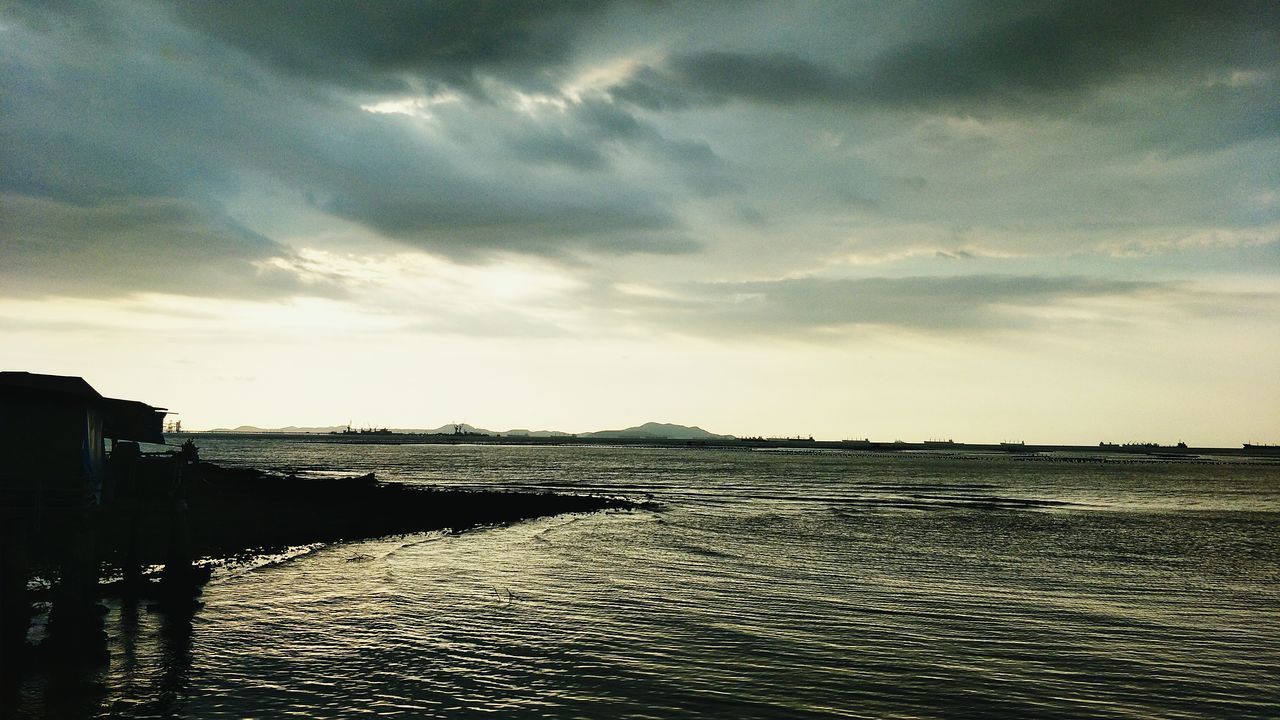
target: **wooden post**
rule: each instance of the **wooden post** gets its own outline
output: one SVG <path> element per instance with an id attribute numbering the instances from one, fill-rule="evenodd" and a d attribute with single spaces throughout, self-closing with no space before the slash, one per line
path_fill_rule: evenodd
<path id="1" fill-rule="evenodd" d="M 115 505 L 113 510 L 121 522 L 123 536 L 120 540 L 124 546 L 119 548 L 123 585 L 123 594 L 134 597 L 141 588 L 142 582 L 141 566 L 142 540 L 140 509 L 145 503 L 144 490 L 141 485 L 140 455 L 136 444 L 131 442 L 121 442 L 113 440 L 113 450 L 109 464 L 109 477 L 113 478 L 115 489 Z"/>
<path id="2" fill-rule="evenodd" d="M 170 527 L 165 566 L 161 575 L 162 595 L 166 603 L 179 606 L 194 604 L 203 579 L 195 570 L 193 563 L 195 559 L 191 544 L 189 512 L 183 476 L 186 464 L 182 456 L 174 457 L 173 468 L 174 477 L 170 498 Z"/>
<path id="3" fill-rule="evenodd" d="M 65 651 L 73 659 L 98 660 L 106 657 L 106 635 L 103 629 L 102 615 L 97 604 L 98 567 L 95 544 L 95 528 L 96 514 L 90 507 L 68 508 L 63 514 L 60 537 L 59 578 L 53 589 L 48 631 L 48 641 L 54 648 Z"/>
<path id="4" fill-rule="evenodd" d="M 31 611 L 30 600 L 26 588 L 30 573 L 29 546 L 29 529 L 24 519 L 10 516 L 4 518 L 4 526 L 0 533 L 0 677 L 7 678 L 16 676 L 25 652 L 26 637 L 30 627 Z"/>

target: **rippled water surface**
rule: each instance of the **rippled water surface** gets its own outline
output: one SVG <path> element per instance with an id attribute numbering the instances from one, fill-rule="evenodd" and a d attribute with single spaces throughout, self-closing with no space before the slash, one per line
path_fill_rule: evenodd
<path id="1" fill-rule="evenodd" d="M 1004 458 L 624 448 L 373 445 L 202 438 L 203 456 L 229 464 L 377 472 L 384 480 L 447 485 L 575 490 L 655 498 L 659 510 L 563 517 L 459 534 L 430 534 L 330 546 L 279 563 L 221 570 L 189 625 L 143 609 L 110 607 L 111 662 L 104 671 L 80 680 L 34 677 L 24 688 L 18 715 L 231 717 L 728 717 L 1276 717 L 1280 701 L 1280 466 L 1263 464 L 1036 462 Z"/>

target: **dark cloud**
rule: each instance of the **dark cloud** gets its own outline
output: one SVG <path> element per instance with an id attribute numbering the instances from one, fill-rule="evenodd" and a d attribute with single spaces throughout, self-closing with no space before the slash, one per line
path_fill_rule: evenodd
<path id="1" fill-rule="evenodd" d="M 573 108 L 573 116 L 586 127 L 592 129 L 592 134 L 600 138 L 610 140 L 621 140 L 652 137 L 656 134 L 650 126 L 641 122 L 631 113 L 614 102 L 606 102 L 591 97 Z"/>
<path id="2" fill-rule="evenodd" d="M 1228 72 L 1212 81 L 1185 84 L 1161 110 L 1161 123 L 1142 129 L 1137 138 L 1141 147 L 1174 154 L 1188 154 L 1217 151 L 1232 145 L 1280 136 L 1280 84 L 1280 66 L 1270 73 Z M 1114 110 L 1108 116 L 1106 107 L 1098 110 L 1098 120 L 1116 122 L 1118 112 Z"/>
<path id="3" fill-rule="evenodd" d="M 322 205 L 327 212 L 366 224 L 390 237 L 441 250 L 451 250 L 466 254 L 490 249 L 551 255 L 558 254 L 557 247 L 618 252 L 663 252 L 672 246 L 659 243 L 634 243 L 628 239 L 638 231 L 658 231 L 668 229 L 675 221 L 661 209 L 605 199 L 584 189 L 583 196 L 575 200 L 548 193 L 542 196 L 554 201 L 539 202 L 539 188 L 531 188 L 519 198 L 504 197 L 500 190 L 474 183 L 472 193 L 454 191 L 444 196 L 423 195 L 421 186 L 354 187 L 339 192 Z"/>
<path id="4" fill-rule="evenodd" d="M 1083 90 L 1136 75 L 1181 76 L 1188 80 L 1208 70 L 1280 67 L 1280 6 L 1272 2 L 1180 2 L 1140 0 L 1132 2 L 1090 2 L 987 4 L 972 5 L 965 22 L 952 22 L 961 29 L 894 45 L 868 61 L 824 63 L 804 58 L 795 51 L 752 53 L 716 50 L 674 55 L 659 67 L 645 67 L 612 91 L 616 98 L 654 111 L 737 99 L 767 104 L 848 103 L 881 106 L 950 107 L 963 110 L 989 110 L 995 107 L 1041 106 L 1046 100 L 1071 96 Z"/>
<path id="5" fill-rule="evenodd" d="M 879 101 L 904 105 L 955 104 L 1003 102 L 1015 104 L 1047 95 L 1069 94 L 1133 74 L 1196 73 L 1211 69 L 1276 65 L 1280 55 L 1280 6 L 1268 1 L 1138 0 L 1119 3 L 1096 0 L 1045 5 L 1043 11 L 1003 23 L 996 22 L 969 37 L 914 43 L 886 54 L 876 62 L 864 83 L 865 93 Z"/>
<path id="6" fill-rule="evenodd" d="M 739 98 L 781 104 L 815 101 L 842 101 L 858 98 L 859 89 L 857 80 L 803 59 L 793 53 L 754 55 L 726 52 L 705 52 L 696 54 L 677 56 L 670 61 L 670 68 L 683 83 L 713 98 Z"/>
<path id="7" fill-rule="evenodd" d="M 475 90 L 478 76 L 490 73 L 528 85 L 547 85 L 546 73 L 568 61 L 576 28 L 610 3 L 586 0 L 440 0 L 432 3 L 415 0 L 386 0 L 375 3 L 337 3 L 324 1 L 267 0 L 256 2 L 211 2 L 181 3 L 170 7 L 178 20 L 291 74 L 363 90 L 399 91 L 443 85 Z"/>
<path id="8" fill-rule="evenodd" d="M 581 136 L 594 144 L 629 148 L 673 173 L 689 191 L 703 195 L 714 195 L 739 187 L 739 183 L 733 178 L 733 170 L 705 140 L 668 136 L 648 122 L 639 119 L 618 103 L 597 97 L 585 98 L 573 106 L 571 115 L 582 128 Z"/>
<path id="9" fill-rule="evenodd" d="M 723 100 L 723 98 L 713 97 L 706 92 L 687 87 L 688 83 L 682 83 L 679 78 L 672 78 L 669 74 L 649 66 L 638 68 L 626 81 L 611 88 L 610 93 L 614 99 L 645 109 L 656 111 L 683 110 L 695 105 L 705 104 Z"/>
<path id="10" fill-rule="evenodd" d="M 365 112 L 350 100 L 315 93 L 234 63 L 213 63 L 218 47 L 203 46 L 178 29 L 160 26 L 148 31 L 185 48 L 177 59 L 157 56 L 155 47 L 106 43 L 81 35 L 82 23 L 16 26 L 14 61 L 0 68 L 0 90 L 12 106 L 0 118 L 0 191 L 84 204 L 143 197 L 183 197 L 197 203 L 218 202 L 245 192 L 246 182 L 269 178 L 280 203 L 291 197 L 411 245 L 459 256 L 506 250 L 561 257 L 571 253 L 684 252 L 694 248 L 666 206 L 671 191 L 635 185 L 609 173 L 604 143 L 630 143 L 664 163 L 691 166 L 689 183 L 701 184 L 714 157 L 703 144 L 674 144 L 621 111 L 597 106 L 539 123 L 486 103 L 464 103 L 435 129 L 404 115 Z M 121 6 L 112 20 L 147 35 L 141 24 L 165 19 L 140 11 L 145 6 Z M 480 9 L 464 3 L 447 11 L 464 15 Z M 261 12 L 284 18 L 283 7 L 271 6 Z M 76 60 L 86 51 L 96 56 L 93 64 Z M 517 8 L 511 24 L 523 17 Z"/>
<path id="11" fill-rule="evenodd" d="M 442 251 L 468 254 L 492 249 L 555 255 L 564 248 L 589 249 L 596 247 L 611 253 L 629 247 L 618 238 L 654 234 L 675 227 L 676 221 L 661 204 L 660 197 L 643 189 L 626 187 L 613 178 L 540 171 L 541 161 L 553 158 L 566 165 L 590 161 L 593 145 L 575 143 L 573 138 L 541 131 L 509 139 L 502 157 L 467 157 L 443 151 L 422 139 L 421 130 L 413 121 L 394 114 L 373 117 L 352 116 L 346 126 L 323 128 L 311 151 L 301 158 L 296 183 L 309 185 L 325 211 L 359 222 L 393 238 Z M 513 143 L 523 156 L 542 154 L 534 168 L 515 166 L 506 158 Z M 631 247 L 631 251 L 649 251 L 663 244 L 643 243 Z"/>
<path id="12" fill-rule="evenodd" d="M 1165 283 L 1067 276 L 966 275 L 898 278 L 836 279 L 812 277 L 767 281 L 686 285 L 680 299 L 631 299 L 651 321 L 681 332 L 738 335 L 805 335 L 862 326 L 891 326 L 930 331 L 965 331 L 1011 327 L 1027 323 L 1027 318 L 1002 312 L 1003 307 L 1038 308 L 1077 298 L 1131 296 L 1170 289 Z"/>
<path id="13" fill-rule="evenodd" d="M 724 163 L 705 141 L 667 137 L 649 122 L 638 118 L 621 104 L 593 94 L 571 103 L 550 123 L 530 128 L 528 122 L 507 139 L 507 144 L 518 156 L 531 162 L 559 164 L 581 171 L 604 170 L 610 163 L 609 152 L 617 153 L 626 150 L 637 151 L 685 175 L 691 186 L 702 188 L 707 185 L 707 176 L 724 168 Z"/>
<path id="14" fill-rule="evenodd" d="M 510 142 L 510 147 L 516 155 L 529 162 L 559 164 L 579 171 L 595 171 L 605 169 L 608 164 L 608 160 L 595 143 L 585 143 L 562 132 L 541 132 L 513 138 Z"/>
<path id="15" fill-rule="evenodd" d="M 112 51 L 74 35 L 75 45 L 65 49 L 56 47 L 68 37 L 33 34 L 25 37 L 10 29 L 10 42 L 50 43 L 50 49 L 16 57 L 0 66 L 0 101 L 6 105 L 0 116 L 0 191 L 46 196 L 83 203 L 112 198 L 204 192 L 213 187 L 228 187 L 236 173 L 207 136 L 215 134 L 223 138 L 246 129 L 252 133 L 261 129 L 226 113 L 227 101 L 232 99 L 224 88 L 181 76 L 181 67 L 159 72 L 138 59 L 112 58 Z M 80 63 L 74 58 L 87 48 L 101 59 L 100 64 Z"/>
<path id="16" fill-rule="evenodd" d="M 304 273 L 294 252 L 239 225 L 220 208 L 177 199 L 141 198 L 82 207 L 28 196 L 0 195 L 0 281 L 0 294 L 24 296 L 62 295 L 83 296 L 119 296 L 143 292 L 215 297 L 272 298 L 294 295 L 342 295 L 343 287 L 333 278 Z"/>
<path id="17" fill-rule="evenodd" d="M 470 262 L 518 252 L 613 269 L 642 285 L 645 272 L 675 272 L 681 277 L 754 277 L 830 267 L 847 253 L 905 258 L 902 247 L 973 247 L 975 254 L 1033 255 L 1122 244 L 1127 236 L 1156 243 L 1187 228 L 1258 230 L 1274 225 L 1280 67 L 1275 3 L 1040 2 L 807 5 L 802 12 L 768 3 L 716 4 L 544 2 L 232 3 L 146 4 L 101 0 L 89 3 L 4 3 L 0 73 L 0 189 L 20 213 L 7 224 L 5 260 L 66 291 L 81 272 L 86 293 L 175 288 L 177 279 L 124 263 L 59 267 L 53 237 L 93 259 L 118 246 L 137 256 L 150 244 L 167 268 L 191 261 L 189 291 L 247 295 L 338 291 L 342 278 L 319 278 L 280 239 L 344 252 L 347 231 L 372 248 L 384 240 Z M 752 326 L 733 312 L 759 303 L 762 318 L 785 316 L 791 292 L 835 305 L 844 285 L 814 280 L 802 291 L 782 284 L 734 290 L 758 297 L 739 306 L 715 295 L 727 285 L 697 293 L 698 314 Z M 978 302 L 940 310 L 865 284 L 866 317 L 888 316 L 891 303 L 928 321 L 955 311 L 955 326 L 993 316 Z M 617 256 L 688 253 L 706 245 L 709 265 Z M 658 48 L 670 53 L 612 88 L 602 87 Z M 70 228 L 110 222 L 133 229 L 94 236 Z M 1247 143 L 1211 158 L 1167 159 Z M 972 237 L 945 239 L 956 223 L 973 226 Z M 977 259 L 963 265 L 971 273 L 991 270 Z M 1014 291 L 992 280 L 996 297 Z M 188 237 L 217 250 L 199 253 Z M 991 119 L 1024 107 L 1034 113 Z M 224 206 L 250 227 L 229 221 Z"/>

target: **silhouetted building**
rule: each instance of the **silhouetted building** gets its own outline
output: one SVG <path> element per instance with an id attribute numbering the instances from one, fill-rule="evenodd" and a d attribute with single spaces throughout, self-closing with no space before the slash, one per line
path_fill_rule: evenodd
<path id="1" fill-rule="evenodd" d="M 28 505 L 57 506 L 96 505 L 102 503 L 106 464 L 105 440 L 162 443 L 164 410 L 136 401 L 105 398 L 81 378 L 5 371 L 0 373 L 0 493 L 9 507 Z"/>

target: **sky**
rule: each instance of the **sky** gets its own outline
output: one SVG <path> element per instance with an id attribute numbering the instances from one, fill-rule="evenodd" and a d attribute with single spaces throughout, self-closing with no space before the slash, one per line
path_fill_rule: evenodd
<path id="1" fill-rule="evenodd" d="M 174 409 L 186 427 L 318 425 L 425 427 L 460 421 L 487 428 L 589 431 L 663 420 L 740 435 L 992 442 L 1280 442 L 1280 5 L 1266 1 L 783 2 L 512 0 L 500 2 L 10 2 L 0 3 L 0 369 L 83 376 L 101 392 Z"/>

